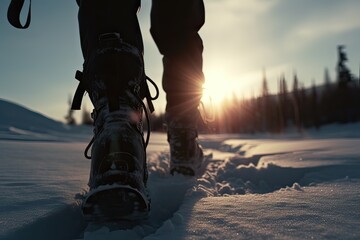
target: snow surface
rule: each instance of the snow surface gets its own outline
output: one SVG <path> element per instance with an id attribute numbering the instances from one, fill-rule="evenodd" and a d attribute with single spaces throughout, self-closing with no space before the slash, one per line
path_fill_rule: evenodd
<path id="1" fill-rule="evenodd" d="M 319 131 L 313 130 L 299 134 L 294 132 L 276 136 L 268 135 L 203 135 L 200 139 L 206 153 L 213 155 L 208 160 L 202 176 L 197 178 L 190 178 L 179 175 L 170 176 L 168 171 L 169 155 L 165 134 L 153 133 L 148 149 L 149 189 L 152 200 L 151 211 L 148 219 L 128 227 L 106 224 L 88 224 L 83 220 L 78 204 L 80 196 L 86 188 L 88 178 L 90 161 L 83 158 L 83 151 L 91 134 L 91 129 L 76 127 L 69 129 L 50 119 L 49 125 L 43 124 L 34 124 L 36 118 L 44 120 L 42 116 L 10 104 L 6 107 L 12 109 L 14 117 L 11 121 L 0 120 L 0 239 L 145 239 L 149 240 L 174 239 L 360 239 L 360 124 L 324 127 Z M 23 121 L 34 123 L 30 128 Z"/>
<path id="2" fill-rule="evenodd" d="M 7 140 L 36 141 L 68 141 L 85 140 L 84 137 L 88 138 L 89 132 L 89 127 L 72 126 L 64 125 L 63 123 L 50 119 L 42 114 L 38 113 L 19 105 L 0 98 L 0 110 L 1 114 L 0 121 L 0 139 Z"/>

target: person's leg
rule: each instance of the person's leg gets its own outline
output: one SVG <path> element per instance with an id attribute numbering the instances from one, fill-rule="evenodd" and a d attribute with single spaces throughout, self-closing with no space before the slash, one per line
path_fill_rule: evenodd
<path id="1" fill-rule="evenodd" d="M 166 108 L 166 118 L 168 129 L 168 139 L 170 144 L 171 156 L 171 171 L 175 171 L 186 174 L 193 175 L 199 162 L 202 157 L 202 152 L 197 143 L 197 122 L 199 117 L 198 108 L 202 94 L 202 87 L 204 80 L 202 69 L 202 60 L 203 44 L 198 32 L 204 23 L 205 17 L 203 0 L 152 0 L 151 23 L 151 33 L 163 57 L 163 64 L 164 68 L 163 79 L 163 87 L 166 94 L 167 105 Z"/>
<path id="2" fill-rule="evenodd" d="M 84 56 L 84 70 L 81 82 L 83 88 L 87 91 L 94 106 L 94 131 L 95 135 L 91 153 L 91 165 L 89 185 L 91 191 L 96 192 L 86 199 L 83 211 L 91 220 L 97 213 L 101 217 L 108 214 L 119 219 L 130 219 L 134 211 L 148 212 L 149 202 L 147 198 L 146 186 L 147 176 L 145 143 L 143 139 L 142 120 L 143 105 L 141 100 L 145 96 L 141 94 L 145 79 L 143 59 L 143 46 L 141 34 L 136 14 L 140 4 L 140 0 L 79 0 L 79 25 L 82 51 Z M 94 205 L 100 206 L 100 212 L 94 212 Z M 113 186 L 108 190 L 102 190 L 105 186 Z M 104 191 L 100 195 L 98 191 Z"/>
<path id="3" fill-rule="evenodd" d="M 140 6 L 140 0 L 124 0 L 120 1 L 102 0 L 104 1 L 96 0 L 78 0 L 79 6 L 79 11 L 78 16 L 81 45 L 85 61 L 95 51 L 99 48 L 99 36 L 102 34 L 115 32 L 120 33 L 122 40 L 134 46 L 142 53 L 143 51 L 143 45 L 141 33 L 137 17 L 137 13 Z"/>

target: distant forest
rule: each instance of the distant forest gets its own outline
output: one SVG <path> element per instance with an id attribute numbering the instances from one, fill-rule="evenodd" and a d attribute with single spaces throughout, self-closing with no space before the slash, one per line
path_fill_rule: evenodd
<path id="1" fill-rule="evenodd" d="M 270 94 L 268 88 L 267 80 L 265 74 L 262 83 L 260 96 L 249 99 L 241 99 L 234 93 L 231 100 L 224 100 L 219 109 L 212 109 L 214 117 L 202 127 L 202 131 L 209 130 L 214 133 L 258 133 L 263 132 L 280 133 L 289 128 L 295 128 L 300 132 L 307 128 L 314 128 L 319 129 L 324 125 L 335 123 L 343 124 L 360 121 L 360 79 L 352 74 L 346 65 L 347 57 L 344 51 L 344 46 L 338 46 L 337 76 L 335 81 L 331 81 L 328 69 L 324 70 L 324 82 L 320 85 L 316 86 L 314 82 L 311 88 L 305 88 L 295 73 L 293 77 L 291 89 L 288 85 L 287 81 L 283 75 L 279 80 L 279 89 L 277 94 Z M 164 114 L 150 116 L 151 120 L 152 130 L 159 131 L 164 131 Z"/>
<path id="2" fill-rule="evenodd" d="M 259 96 L 248 99 L 240 99 L 235 92 L 230 100 L 224 100 L 220 108 L 212 107 L 201 112 L 211 112 L 211 121 L 204 122 L 200 127 L 200 132 L 223 133 L 259 133 L 263 132 L 280 133 L 290 128 L 294 128 L 300 132 L 308 128 L 314 128 L 319 129 L 324 125 L 336 123 L 343 124 L 360 121 L 360 79 L 352 74 L 346 65 L 348 60 L 342 44 L 338 49 L 337 75 L 335 81 L 331 80 L 328 69 L 324 70 L 324 79 L 321 85 L 316 86 L 314 81 L 311 88 L 305 88 L 298 78 L 296 74 L 294 74 L 291 88 L 283 75 L 279 80 L 278 85 L 278 94 L 269 94 L 267 79 L 264 72 L 261 89 Z M 154 114 L 150 116 L 151 120 L 151 129 L 154 131 L 167 131 L 164 122 L 164 114 Z M 90 113 L 83 107 L 81 124 L 91 125 L 92 121 Z M 71 102 L 71 96 L 69 96 L 69 111 L 65 117 L 67 124 L 76 124 L 75 120 L 73 116 L 73 112 L 70 108 Z"/>

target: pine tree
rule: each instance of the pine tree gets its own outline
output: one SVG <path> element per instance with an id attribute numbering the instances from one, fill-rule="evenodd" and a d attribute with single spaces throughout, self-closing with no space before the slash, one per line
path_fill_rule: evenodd
<path id="1" fill-rule="evenodd" d="M 261 130 L 264 131 L 269 131 L 270 113 L 269 109 L 270 105 L 269 92 L 268 87 L 265 70 L 263 72 L 262 91 L 261 89 L 262 94 L 260 97 L 260 108 L 261 114 L 260 112 L 261 124 Z"/>
<path id="2" fill-rule="evenodd" d="M 314 79 L 312 83 L 311 94 L 310 103 L 311 109 L 310 113 L 312 121 L 311 120 L 311 125 L 315 127 L 316 127 L 316 129 L 320 128 L 319 118 L 318 107 L 318 96 L 315 81 Z"/>
<path id="3" fill-rule="evenodd" d="M 305 127 L 309 127 L 310 124 L 308 123 L 310 122 L 309 117 L 309 101 L 306 92 L 306 88 L 305 90 L 304 84 L 301 84 L 299 92 L 299 96 L 301 104 L 300 106 L 300 110 L 302 118 L 302 122 L 304 126 Z"/>
<path id="4" fill-rule="evenodd" d="M 320 116 L 322 117 L 318 120 L 323 124 L 327 124 L 330 123 L 334 121 L 334 106 L 337 104 L 333 101 L 336 101 L 334 94 L 334 90 L 335 90 L 333 86 L 332 80 L 331 80 L 328 68 L 325 68 L 324 73 L 324 88 L 320 98 L 319 109 L 321 113 Z"/>
<path id="5" fill-rule="evenodd" d="M 277 103 L 277 108 L 278 118 L 277 116 L 278 122 L 277 126 L 278 132 L 284 131 L 283 130 L 285 126 L 284 120 L 283 103 L 282 90 L 283 92 L 283 82 L 281 77 L 278 82 L 279 84 L 278 88 L 279 87 L 277 96 L 277 100 L 278 104 Z"/>
<path id="6" fill-rule="evenodd" d="M 279 95 L 280 101 L 280 105 L 282 116 L 282 123 L 284 128 L 288 127 L 287 126 L 288 119 L 289 113 L 289 107 L 288 102 L 289 104 L 288 97 L 288 92 L 287 83 L 284 75 L 283 74 L 280 80 L 280 97 Z"/>
<path id="7" fill-rule="evenodd" d="M 326 89 L 330 89 L 331 87 L 332 82 L 330 76 L 328 68 L 325 68 L 324 73 L 324 84 Z"/>
<path id="8" fill-rule="evenodd" d="M 301 131 L 301 126 L 300 107 L 300 102 L 299 89 L 299 85 L 298 78 L 296 72 L 294 73 L 293 86 L 292 97 L 293 109 L 293 113 L 294 123 L 299 132 Z"/>

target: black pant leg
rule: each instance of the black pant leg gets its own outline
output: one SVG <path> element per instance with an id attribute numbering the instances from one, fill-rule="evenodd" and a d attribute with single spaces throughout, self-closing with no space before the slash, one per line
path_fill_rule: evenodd
<path id="1" fill-rule="evenodd" d="M 164 72 L 163 75 L 163 87 L 166 94 L 167 104 L 166 111 L 168 118 L 182 119 L 192 121 L 191 117 L 196 113 L 202 94 L 202 87 L 204 80 L 202 69 L 202 57 L 203 47 L 202 40 L 198 33 L 205 20 L 204 6 L 202 0 L 152 0 L 151 21 L 151 33 L 163 57 Z"/>
<path id="2" fill-rule="evenodd" d="M 140 0 L 77 0 L 79 7 L 78 19 L 82 52 L 85 60 L 88 59 L 93 51 L 99 47 L 99 35 L 105 33 L 117 32 L 124 41 L 134 46 L 143 53 L 143 43 L 140 29 L 137 17 L 137 13 L 140 6 Z"/>

